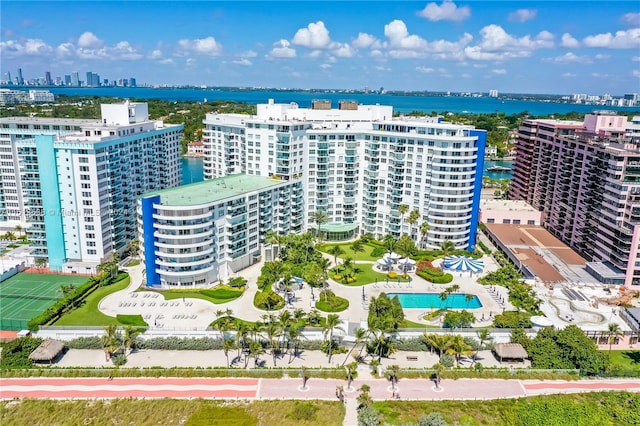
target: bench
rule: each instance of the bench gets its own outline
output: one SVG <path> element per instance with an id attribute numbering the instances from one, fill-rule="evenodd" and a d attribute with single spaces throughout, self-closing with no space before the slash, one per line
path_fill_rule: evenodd
<path id="1" fill-rule="evenodd" d="M 406 356 L 407 361 L 418 361 L 418 356 Z"/>

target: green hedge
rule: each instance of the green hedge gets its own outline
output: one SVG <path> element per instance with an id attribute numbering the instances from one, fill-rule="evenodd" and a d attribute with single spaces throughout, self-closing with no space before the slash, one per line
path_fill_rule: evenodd
<path id="1" fill-rule="evenodd" d="M 254 300 L 254 306 L 262 310 L 278 310 L 284 308 L 285 302 L 283 298 L 279 295 L 270 291 L 260 291 L 255 293 Z"/>
<path id="2" fill-rule="evenodd" d="M 451 274 L 440 271 L 434 270 L 424 270 L 417 272 L 417 275 L 426 280 L 433 283 L 438 284 L 447 284 L 453 281 L 453 277 Z"/>
<path id="3" fill-rule="evenodd" d="M 30 337 L 22 337 L 13 340 L 4 345 L 2 351 L 2 356 L 0 359 L 0 368 L 7 369 L 17 368 L 19 369 L 32 367 L 33 363 L 32 360 L 27 357 L 42 343 L 43 339 Z"/>

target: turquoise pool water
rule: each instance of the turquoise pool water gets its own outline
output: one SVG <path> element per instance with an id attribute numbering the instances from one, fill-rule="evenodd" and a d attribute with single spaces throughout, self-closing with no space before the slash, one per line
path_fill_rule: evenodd
<path id="1" fill-rule="evenodd" d="M 398 296 L 400 302 L 403 308 L 436 309 L 477 309 L 483 307 L 477 296 L 473 295 L 473 299 L 466 301 L 466 294 L 457 293 L 453 294 L 449 294 L 447 298 L 443 301 L 438 293 L 390 293 L 388 297 Z"/>

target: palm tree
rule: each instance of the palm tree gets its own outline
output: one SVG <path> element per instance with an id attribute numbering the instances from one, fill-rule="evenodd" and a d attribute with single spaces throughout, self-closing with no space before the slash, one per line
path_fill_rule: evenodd
<path id="1" fill-rule="evenodd" d="M 236 326 L 236 333 L 235 337 L 236 341 L 236 346 L 238 350 L 238 355 L 236 356 L 240 359 L 241 350 L 244 350 L 246 342 L 246 338 L 249 332 L 249 328 L 246 322 L 239 321 Z"/>
<path id="2" fill-rule="evenodd" d="M 339 326 L 340 322 L 341 322 L 340 318 L 338 314 L 329 314 L 326 319 L 325 324 L 323 328 L 323 333 L 326 339 L 328 337 L 328 349 L 329 363 L 331 363 L 331 359 L 333 352 L 333 334 L 334 330 L 339 330 L 343 331 L 343 328 Z"/>
<path id="3" fill-rule="evenodd" d="M 229 351 L 235 348 L 235 344 L 234 340 L 229 338 L 229 339 L 223 337 L 222 343 L 223 345 L 223 350 L 226 357 L 227 367 L 228 368 L 230 367 L 229 356 Z"/>
<path id="4" fill-rule="evenodd" d="M 302 328 L 294 324 L 289 327 L 287 331 L 287 337 L 289 341 L 293 344 L 292 350 L 290 354 L 289 363 L 290 363 L 297 357 L 300 340 L 302 336 Z"/>
<path id="5" fill-rule="evenodd" d="M 422 243 L 424 243 L 430 229 L 430 225 L 425 221 L 420 224 L 421 242 L 421 248 L 423 248 L 427 245 Z"/>
<path id="6" fill-rule="evenodd" d="M 268 244 L 274 245 L 278 244 L 280 239 L 278 234 L 277 234 L 275 230 L 271 229 L 266 232 L 265 237 L 265 242 L 270 243 Z"/>
<path id="7" fill-rule="evenodd" d="M 139 253 L 140 245 L 140 241 L 137 239 L 133 239 L 129 241 L 128 246 L 128 251 L 129 255 L 135 259 L 137 259 Z"/>
<path id="8" fill-rule="evenodd" d="M 343 254 L 344 254 L 344 250 L 338 245 L 332 245 L 328 250 L 328 254 L 332 255 L 334 258 L 334 264 L 337 265 L 337 257 Z"/>
<path id="9" fill-rule="evenodd" d="M 247 357 L 247 362 L 250 356 L 254 358 L 254 367 L 257 367 L 257 363 L 259 358 L 264 352 L 261 343 L 258 341 L 254 340 L 250 342 L 249 347 L 249 357 Z"/>
<path id="10" fill-rule="evenodd" d="M 396 242 L 396 238 L 391 234 L 386 234 L 383 238 L 383 244 L 389 253 L 391 253 L 395 247 Z"/>
<path id="11" fill-rule="evenodd" d="M 398 209 L 397 209 L 401 216 L 401 222 L 400 235 L 404 234 L 403 233 L 404 223 L 404 215 L 408 212 L 409 208 L 409 206 L 405 204 L 402 204 L 398 206 Z"/>
<path id="12" fill-rule="evenodd" d="M 271 352 L 273 360 L 274 366 L 276 366 L 276 358 L 279 351 L 279 339 L 281 334 L 281 330 L 279 326 L 274 322 L 269 322 L 265 328 L 265 332 L 268 340 L 271 347 Z"/>
<path id="13" fill-rule="evenodd" d="M 482 348 L 484 343 L 493 339 L 491 335 L 490 330 L 487 328 L 482 328 L 476 332 L 476 334 L 479 340 L 479 346 L 481 350 Z M 474 356 L 474 364 L 476 361 L 478 352 L 476 351 L 475 355 Z"/>
<path id="14" fill-rule="evenodd" d="M 15 234 L 13 232 L 9 231 L 4 234 L 4 238 L 8 240 L 15 240 L 16 238 Z"/>
<path id="15" fill-rule="evenodd" d="M 123 343 L 125 358 L 128 350 L 130 354 L 130 352 L 134 345 L 137 337 L 140 333 L 139 329 L 132 326 L 125 326 L 122 341 Z"/>
<path id="16" fill-rule="evenodd" d="M 116 325 L 109 325 L 104 328 L 105 334 L 101 337 L 101 341 L 102 347 L 105 352 L 105 357 L 107 361 L 111 358 L 112 353 L 118 349 L 119 345 L 118 343 L 119 337 Z"/>
<path id="17" fill-rule="evenodd" d="M 19 224 L 14 227 L 14 230 L 18 232 L 19 236 L 22 236 L 23 227 Z"/>
<path id="18" fill-rule="evenodd" d="M 312 221 L 316 224 L 318 228 L 317 233 L 318 231 L 318 238 L 320 241 L 321 237 L 321 226 L 326 223 L 328 222 L 328 216 L 325 210 L 317 210 L 313 213 L 312 217 Z"/>
<path id="19" fill-rule="evenodd" d="M 415 225 L 420 217 L 420 214 L 418 210 L 414 210 L 412 211 L 411 211 L 408 217 L 407 222 L 410 226 L 409 233 L 410 234 L 412 238 L 414 238 L 412 230 L 414 225 Z"/>
<path id="20" fill-rule="evenodd" d="M 347 378 L 347 389 L 351 389 L 351 384 L 357 372 L 358 363 L 354 361 L 346 365 L 345 366 Z"/>
<path id="21" fill-rule="evenodd" d="M 612 349 L 612 345 L 616 340 L 624 335 L 623 331 L 621 330 L 619 325 L 616 323 L 610 323 L 609 322 L 607 332 L 606 330 L 609 346 L 609 356 L 610 354 Z"/>
<path id="22" fill-rule="evenodd" d="M 451 336 L 447 335 L 429 334 L 425 332 L 422 337 L 425 341 L 432 349 L 436 349 L 438 352 L 439 357 L 448 349 L 451 344 Z"/>
<path id="23" fill-rule="evenodd" d="M 363 328 L 357 328 L 355 332 L 355 341 L 352 347 L 343 362 L 344 366 L 346 362 L 354 349 L 366 338 L 367 332 L 368 331 Z"/>
<path id="24" fill-rule="evenodd" d="M 294 322 L 299 323 L 303 321 L 307 314 L 306 313 L 303 309 L 299 308 L 295 308 L 293 312 L 293 318 Z"/>
<path id="25" fill-rule="evenodd" d="M 363 245 L 363 244 L 360 240 L 356 240 L 356 241 L 352 243 L 350 247 L 352 251 L 353 251 L 356 259 L 359 252 L 363 252 L 365 251 Z"/>
<path id="26" fill-rule="evenodd" d="M 472 294 L 466 294 L 465 296 L 465 300 L 467 303 L 467 307 L 468 307 L 470 303 L 474 298 L 475 296 Z"/>
<path id="27" fill-rule="evenodd" d="M 74 292 L 75 288 L 74 286 L 70 285 L 66 285 L 62 284 L 60 287 L 61 292 L 63 293 L 63 297 L 67 297 L 70 294 Z M 72 306 L 73 308 L 74 302 L 73 298 L 71 301 Z"/>
<path id="28" fill-rule="evenodd" d="M 472 353 L 472 347 L 464 341 L 464 338 L 460 335 L 451 336 L 451 341 L 449 347 L 444 353 L 453 354 L 456 360 L 456 365 L 459 366 L 460 360 L 462 355 L 466 355 Z"/>
<path id="29" fill-rule="evenodd" d="M 441 243 L 441 252 L 442 250 L 444 256 L 447 256 L 452 253 L 455 249 L 456 248 L 454 243 L 450 240 L 446 240 Z"/>

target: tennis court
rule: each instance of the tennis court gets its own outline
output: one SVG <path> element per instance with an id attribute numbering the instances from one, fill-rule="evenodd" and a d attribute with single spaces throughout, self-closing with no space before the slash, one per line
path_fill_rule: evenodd
<path id="1" fill-rule="evenodd" d="M 29 320 L 43 312 L 57 300 L 61 299 L 64 295 L 61 289 L 61 285 L 71 285 L 75 287 L 87 282 L 88 277 L 84 276 L 39 274 L 20 273 L 0 283 L 0 330 L 18 330 L 25 329 Z"/>

